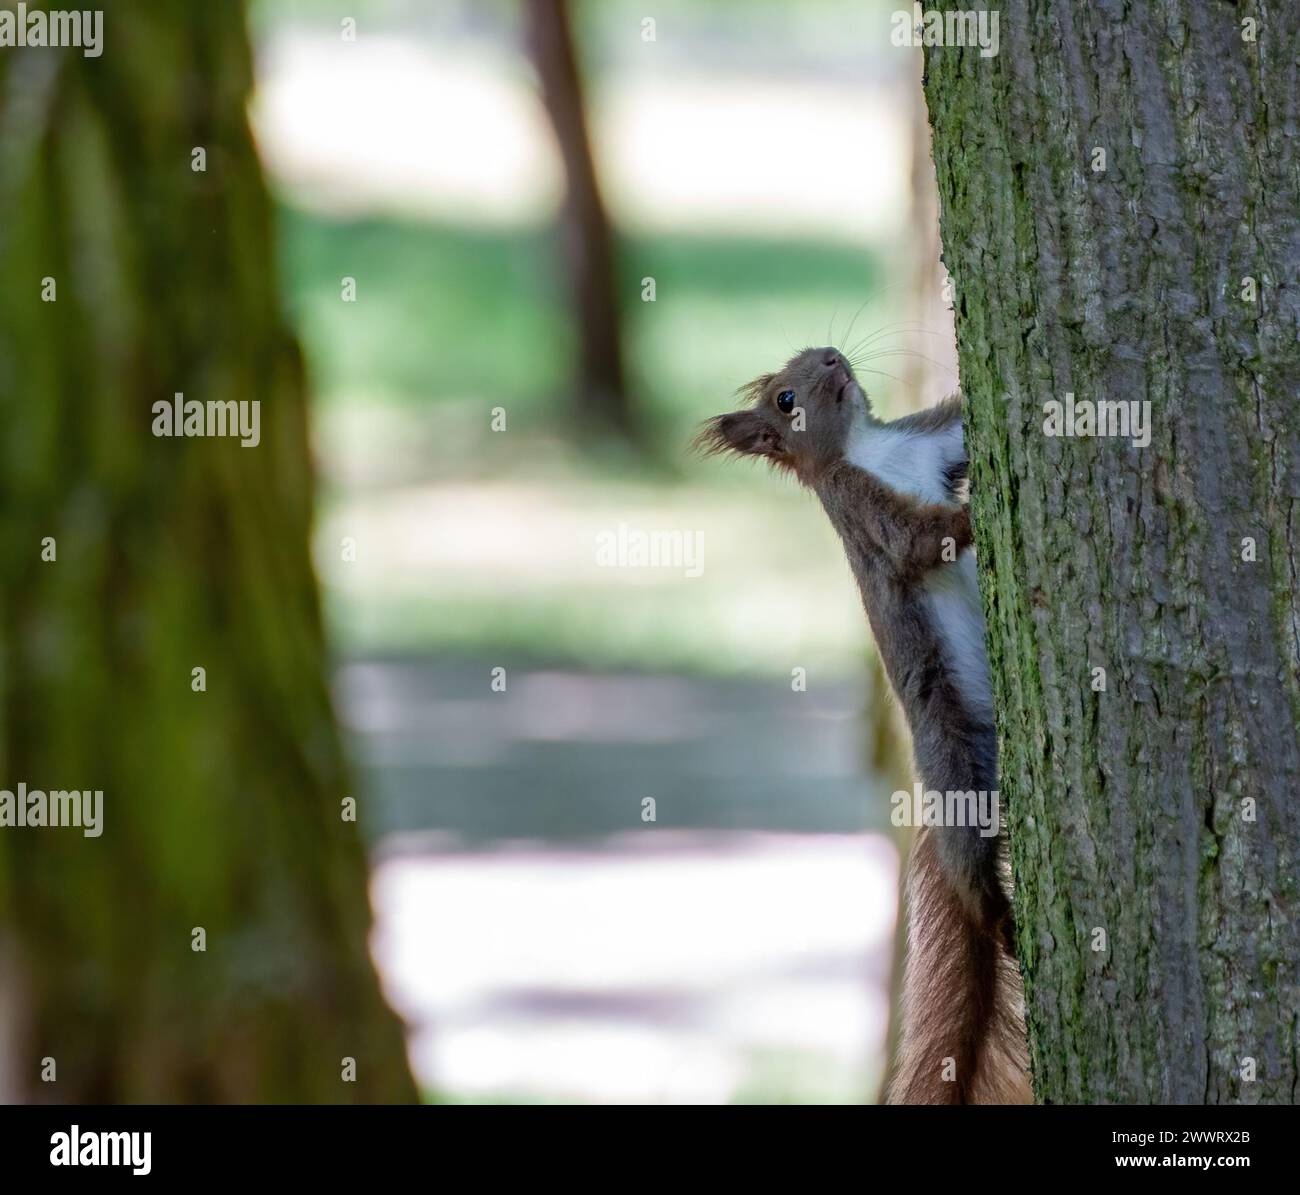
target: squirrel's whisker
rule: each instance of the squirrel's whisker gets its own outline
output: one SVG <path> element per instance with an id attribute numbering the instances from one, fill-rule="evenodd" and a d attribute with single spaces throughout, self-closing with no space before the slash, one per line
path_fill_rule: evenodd
<path id="1" fill-rule="evenodd" d="M 903 280 L 878 289 L 866 298 L 855 312 L 841 338 L 846 341 L 851 334 L 856 321 L 868 305 L 889 291 L 903 285 Z M 828 338 L 828 343 L 835 343 L 833 336 Z"/>
<path id="2" fill-rule="evenodd" d="M 915 350 L 904 348 L 881 349 L 863 359 L 863 364 L 882 358 L 896 356 L 910 357 L 924 361 L 938 369 L 957 376 L 956 371 L 949 366 Z"/>

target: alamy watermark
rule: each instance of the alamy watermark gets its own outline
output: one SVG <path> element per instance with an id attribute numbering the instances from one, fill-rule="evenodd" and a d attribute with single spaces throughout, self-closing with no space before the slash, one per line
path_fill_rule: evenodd
<path id="1" fill-rule="evenodd" d="M 891 14 L 891 44 L 902 47 L 933 46 L 967 48 L 978 47 L 981 56 L 987 58 L 997 56 L 999 49 L 999 10 L 923 10 L 920 2 L 914 2 L 911 11 L 897 10 Z"/>
<path id="2" fill-rule="evenodd" d="M 0 789 L 0 828 L 81 828 L 85 837 L 97 839 L 103 832 L 102 810 L 103 790 L 50 790 L 29 789 L 25 782 L 19 782 L 16 791 Z"/>
<path id="3" fill-rule="evenodd" d="M 978 828 L 981 837 L 996 837 L 1000 830 L 999 795 L 997 790 L 952 790 L 944 792 L 924 789 L 918 781 L 912 791 L 896 790 L 891 797 L 891 823 L 897 827 L 945 826 Z"/>
<path id="4" fill-rule="evenodd" d="M 596 564 L 604 568 L 650 568 L 681 569 L 687 578 L 699 578 L 703 571 L 703 533 L 697 530 L 646 530 L 629 526 L 626 522 L 621 522 L 616 530 L 605 530 L 597 534 Z"/>
<path id="5" fill-rule="evenodd" d="M 1151 442 L 1151 400 L 1075 400 L 1074 392 L 1066 392 L 1064 401 L 1048 400 L 1043 405 L 1044 416 L 1043 431 L 1047 437 L 1107 437 L 1130 438 L 1134 447 L 1145 449 Z"/>
<path id="6" fill-rule="evenodd" d="M 185 400 L 183 392 L 176 392 L 172 404 L 163 399 L 155 402 L 151 409 L 154 416 L 152 432 L 155 437 L 241 437 L 241 447 L 256 447 L 260 442 L 260 400 L 237 400 L 215 401 Z"/>
<path id="7" fill-rule="evenodd" d="M 51 1149 L 49 1159 L 51 1166 L 129 1167 L 134 1175 L 147 1175 L 151 1173 L 151 1131 L 109 1131 L 84 1129 L 74 1122 L 68 1131 L 57 1131 L 50 1136 Z"/>
<path id="8" fill-rule="evenodd" d="M 18 3 L 16 10 L 0 9 L 0 48 L 53 47 L 79 47 L 87 58 L 99 57 L 103 50 L 103 10 L 65 10 L 49 11 L 37 8 L 29 9 L 26 3 Z"/>

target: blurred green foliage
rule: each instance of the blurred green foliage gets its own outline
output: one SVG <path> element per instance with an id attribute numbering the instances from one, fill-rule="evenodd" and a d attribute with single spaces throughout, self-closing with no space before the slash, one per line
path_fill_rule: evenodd
<path id="1" fill-rule="evenodd" d="M 552 230 L 497 230 L 382 218 L 345 222 L 291 208 L 281 209 L 281 243 L 291 301 L 312 368 L 317 397 L 325 403 L 383 401 L 413 410 L 444 400 L 476 397 L 485 412 L 499 403 L 535 429 L 557 430 L 567 404 L 561 401 L 574 347 L 558 250 Z M 637 395 L 658 449 L 676 454 L 683 431 L 724 405 L 737 385 L 805 344 L 826 339 L 834 322 L 842 328 L 884 275 L 880 261 L 861 248 L 811 242 L 710 238 L 681 235 L 623 240 L 621 292 L 639 297 L 642 277 L 654 276 L 659 299 L 654 303 L 630 302 L 625 331 Z M 346 275 L 358 276 L 357 305 L 339 303 L 339 279 Z"/>
<path id="2" fill-rule="evenodd" d="M 652 462 L 582 457 L 567 436 L 565 386 L 572 350 L 557 246 L 550 230 L 498 231 L 388 218 L 341 221 L 287 207 L 280 211 L 281 250 L 291 307 L 309 362 L 325 476 L 325 543 L 364 526 L 372 544 L 370 565 L 362 573 L 325 566 L 327 609 L 345 649 L 526 654 L 598 667 L 648 667 L 724 673 L 769 671 L 792 653 L 807 665 L 849 673 L 859 667 L 866 638 L 841 554 L 813 499 L 756 464 L 697 460 L 688 451 L 698 421 L 727 408 L 737 385 L 807 343 L 824 341 L 831 323 L 842 330 L 887 271 L 863 249 L 829 244 L 673 236 L 630 239 L 621 244 L 625 293 L 639 295 L 641 276 L 656 277 L 658 301 L 630 304 L 625 341 L 652 451 Z M 519 487 L 516 518 L 557 539 L 553 569 L 514 574 L 507 559 L 449 573 L 436 560 L 426 565 L 392 566 L 404 542 L 436 539 L 441 529 L 404 507 L 394 487 L 457 482 Z M 633 586 L 619 569 L 591 574 L 571 540 L 628 519 L 640 527 L 698 529 L 706 541 L 706 575 L 682 585 L 659 573 Z M 490 411 L 505 407 L 511 435 L 489 434 Z M 344 275 L 357 276 L 357 303 L 340 303 L 339 284 Z M 874 302 L 857 320 L 857 335 L 885 318 Z M 777 625 L 760 632 L 754 621 L 762 608 Z"/>

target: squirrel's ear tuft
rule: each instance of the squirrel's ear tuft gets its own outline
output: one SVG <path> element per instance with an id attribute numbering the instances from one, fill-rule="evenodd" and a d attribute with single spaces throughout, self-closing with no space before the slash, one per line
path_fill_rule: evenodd
<path id="1" fill-rule="evenodd" d="M 763 416 L 752 410 L 741 410 L 717 416 L 707 421 L 701 428 L 694 440 L 694 448 L 706 456 L 728 453 L 743 455 L 774 457 L 781 453 L 782 447 L 778 433 Z"/>

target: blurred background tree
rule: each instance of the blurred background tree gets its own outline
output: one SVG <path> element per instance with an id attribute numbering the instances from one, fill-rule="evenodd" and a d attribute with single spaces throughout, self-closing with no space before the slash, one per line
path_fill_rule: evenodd
<path id="1" fill-rule="evenodd" d="M 613 238 L 600 189 L 588 129 L 579 64 L 567 0 L 526 0 L 530 47 L 537 69 L 543 95 L 564 163 L 565 185 L 561 216 L 565 261 L 570 276 L 578 350 L 578 373 L 573 383 L 575 435 L 588 440 L 612 434 L 635 444 L 635 422 L 623 364 L 621 304 L 617 285 Z"/>
<path id="2" fill-rule="evenodd" d="M 308 540 L 312 500 L 301 361 L 280 309 L 270 207 L 245 118 L 251 58 L 239 4 L 127 4 L 109 9 L 103 57 L 87 59 L 73 50 L 6 50 L 0 63 L 0 408 L 6 433 L 0 441 L 0 784 L 104 791 L 102 838 L 67 829 L 0 829 L 0 994 L 5 1015 L 0 1080 L 4 1098 L 69 1101 L 370 1101 L 414 1098 L 400 1027 L 383 1000 L 367 952 L 367 871 L 356 826 L 341 816 L 351 789 L 326 685 L 325 652 Z M 261 441 L 154 438 L 152 404 L 178 392 L 202 401 L 261 402 Z M 344 1058 L 355 1059 L 355 1082 L 344 1082 Z"/>

